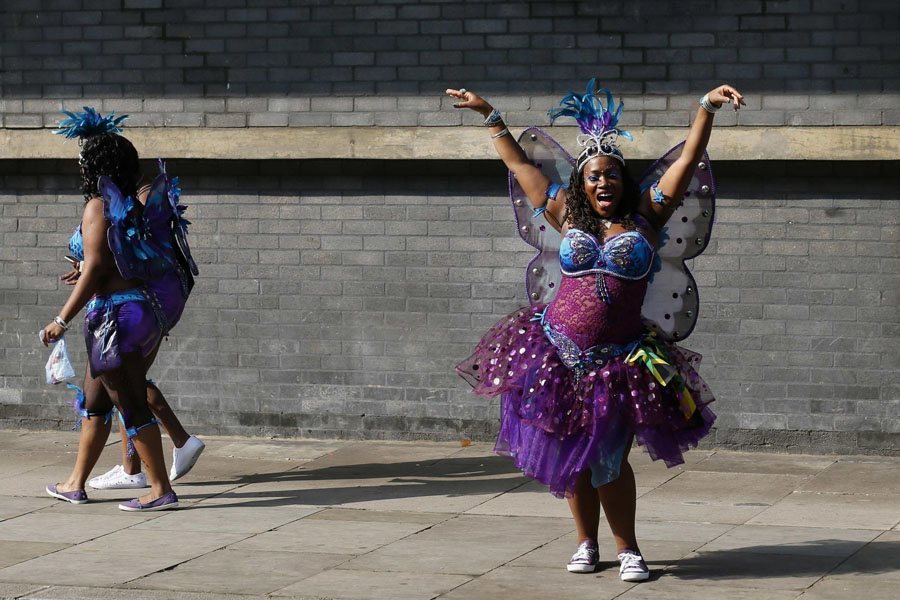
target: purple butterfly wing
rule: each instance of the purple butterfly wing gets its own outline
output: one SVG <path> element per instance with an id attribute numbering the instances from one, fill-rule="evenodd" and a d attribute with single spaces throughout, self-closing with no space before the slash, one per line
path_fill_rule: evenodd
<path id="1" fill-rule="evenodd" d="M 105 176 L 101 176 L 98 181 L 98 190 L 103 201 L 104 215 L 110 223 L 107 233 L 107 240 L 115 260 L 118 270 L 124 279 L 143 278 L 144 274 L 139 254 L 129 238 L 129 230 L 133 230 L 132 222 L 134 215 L 133 200 L 129 197 L 125 197 L 113 181 Z"/>
<path id="2" fill-rule="evenodd" d="M 682 206 L 675 210 L 660 236 L 657 261 L 642 308 L 642 317 L 663 338 L 670 341 L 681 341 L 690 335 L 697 321 L 699 302 L 696 283 L 685 262 L 703 252 L 708 244 L 714 219 L 715 205 L 715 186 L 708 155 L 704 154 L 686 191 Z M 672 149 L 659 159 L 644 173 L 639 183 L 642 191 L 659 179 L 681 154 L 684 143 Z"/>
<path id="3" fill-rule="evenodd" d="M 512 172 L 509 172 L 509 194 L 512 204 L 518 233 L 523 240 L 538 251 L 529 263 L 526 274 L 526 291 L 529 302 L 533 305 L 547 303 L 555 296 L 561 277 L 559 261 L 560 233 L 541 216 L 534 217 L 534 208 Z M 519 137 L 519 143 L 530 160 L 553 182 L 563 185 L 567 184 L 575 161 L 549 134 L 539 128 L 532 127 L 525 130 Z"/>
<path id="4" fill-rule="evenodd" d="M 104 202 L 104 214 L 111 223 L 107 233 L 107 239 L 118 269 L 124 279 L 156 280 L 172 270 L 172 263 L 169 257 L 171 253 L 171 237 L 168 221 L 158 221 L 158 208 L 152 206 L 149 211 L 144 207 L 138 207 L 130 197 L 124 197 L 121 191 L 108 177 L 102 176 L 98 181 L 98 189 Z M 164 189 L 161 204 L 167 208 L 166 193 Z M 151 225 L 151 219 L 157 219 L 155 226 Z"/>
<path id="5" fill-rule="evenodd" d="M 174 222 L 172 227 L 175 240 L 180 257 L 179 261 L 184 266 L 194 275 L 199 275 L 199 270 L 192 256 L 187 239 L 189 221 L 182 215 L 188 207 L 180 202 L 181 192 L 177 176 L 169 180 L 166 170 L 166 164 L 160 158 L 159 163 L 161 174 L 167 176 L 167 193 L 168 203 L 171 209 Z"/>
<path id="6" fill-rule="evenodd" d="M 174 213 L 174 207 L 171 206 L 168 195 L 169 187 L 169 182 L 168 177 L 165 173 L 161 173 L 155 178 L 151 184 L 149 193 L 143 209 L 143 218 L 151 227 L 155 228 L 162 224 L 168 223 Z"/>

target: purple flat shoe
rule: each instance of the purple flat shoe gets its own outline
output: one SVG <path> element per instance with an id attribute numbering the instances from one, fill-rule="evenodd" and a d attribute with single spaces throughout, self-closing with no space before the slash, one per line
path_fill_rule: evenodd
<path id="1" fill-rule="evenodd" d="M 146 504 L 142 504 L 137 498 L 126 502 L 120 503 L 118 506 L 119 509 L 124 511 L 137 512 L 141 511 L 146 512 L 152 511 L 167 510 L 179 507 L 177 496 L 174 491 L 170 491 L 162 496 Z"/>
<path id="2" fill-rule="evenodd" d="M 48 495 L 74 504 L 83 504 L 88 502 L 88 497 L 84 489 L 67 492 L 61 492 L 57 490 L 58 484 L 51 484 L 46 487 L 46 491 Z"/>

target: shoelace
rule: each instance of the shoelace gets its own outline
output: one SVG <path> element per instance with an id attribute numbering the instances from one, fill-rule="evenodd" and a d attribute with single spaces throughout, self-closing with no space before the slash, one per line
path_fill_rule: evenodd
<path id="1" fill-rule="evenodd" d="M 574 562 L 580 560 L 584 560 L 589 561 L 593 560 L 593 557 L 596 552 L 596 548 L 584 541 L 578 548 L 576 552 L 572 557 L 571 562 Z"/>
<path id="2" fill-rule="evenodd" d="M 636 570 L 642 572 L 646 571 L 647 569 L 641 556 L 636 554 L 624 553 L 618 556 L 621 563 L 621 572 L 632 571 Z"/>

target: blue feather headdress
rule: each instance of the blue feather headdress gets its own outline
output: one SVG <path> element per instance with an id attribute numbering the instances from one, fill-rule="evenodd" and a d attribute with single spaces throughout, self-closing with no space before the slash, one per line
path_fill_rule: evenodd
<path id="1" fill-rule="evenodd" d="M 605 87 L 596 91 L 596 79 L 591 79 L 583 96 L 571 92 L 561 100 L 558 108 L 548 111 L 551 120 L 564 116 L 573 117 L 578 123 L 582 134 L 578 136 L 578 143 L 584 148 L 577 160 L 577 169 L 581 169 L 587 161 L 596 156 L 602 155 L 614 157 L 623 164 L 625 163 L 622 153 L 616 144 L 619 135 L 633 142 L 633 137 L 629 132 L 616 128 L 624 105 L 621 100 L 617 108 L 612 95 Z M 600 99 L 595 95 L 597 91 L 602 91 L 606 96 L 606 107 L 604 107 Z"/>
<path id="2" fill-rule="evenodd" d="M 104 117 L 93 108 L 85 106 L 83 113 L 73 113 L 69 111 L 61 111 L 70 118 L 61 121 L 58 129 L 53 131 L 54 134 L 63 134 L 68 139 L 76 138 L 85 139 L 103 133 L 121 133 L 120 123 L 129 117 L 125 115 L 115 118 L 114 111 Z"/>

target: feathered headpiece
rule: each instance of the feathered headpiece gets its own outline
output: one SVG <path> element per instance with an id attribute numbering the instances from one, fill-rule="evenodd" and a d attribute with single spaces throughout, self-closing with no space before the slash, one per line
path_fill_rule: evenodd
<path id="1" fill-rule="evenodd" d="M 85 139 L 103 133 L 119 133 L 123 130 L 118 125 L 129 116 L 125 115 L 116 118 L 113 111 L 105 117 L 96 112 L 95 108 L 84 106 L 84 113 L 74 113 L 67 111 L 61 111 L 70 117 L 62 121 L 57 130 L 53 131 L 54 134 L 63 134 L 68 139 L 76 138 Z"/>
<path id="2" fill-rule="evenodd" d="M 629 132 L 616 128 L 624 105 L 621 100 L 617 108 L 611 93 L 605 87 L 600 90 L 606 94 L 606 108 L 596 94 L 594 78 L 588 82 L 585 94 L 581 96 L 572 92 L 562 99 L 558 108 L 548 111 L 551 120 L 564 116 L 571 116 L 577 121 L 582 133 L 577 139 L 579 144 L 584 148 L 577 160 L 576 168 L 580 170 L 589 159 L 600 155 L 615 157 L 624 165 L 624 158 L 616 143 L 619 135 L 631 141 L 633 137 Z"/>

